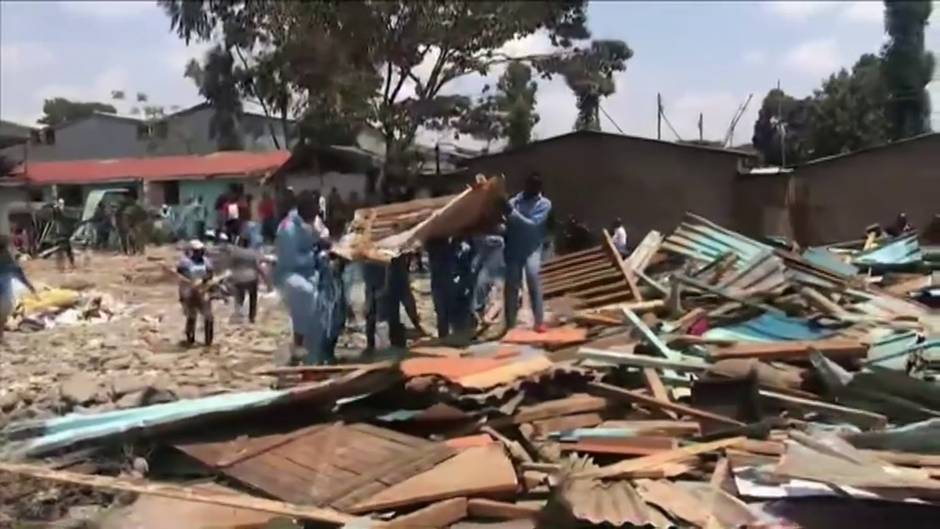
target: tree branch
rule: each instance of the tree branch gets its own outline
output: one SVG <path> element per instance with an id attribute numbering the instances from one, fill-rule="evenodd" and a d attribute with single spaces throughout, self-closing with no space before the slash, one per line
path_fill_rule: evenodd
<path id="1" fill-rule="evenodd" d="M 273 119 L 263 98 L 258 93 L 253 80 L 249 78 L 248 84 L 253 95 L 258 101 L 266 118 L 266 124 L 273 142 L 276 149 L 280 151 L 280 142 L 278 141 L 274 127 L 271 121 Z M 233 46 L 233 47 L 243 66 L 247 70 L 251 69 L 249 68 L 247 61 L 238 46 Z M 286 130 L 285 131 L 285 142 L 287 141 Z"/>

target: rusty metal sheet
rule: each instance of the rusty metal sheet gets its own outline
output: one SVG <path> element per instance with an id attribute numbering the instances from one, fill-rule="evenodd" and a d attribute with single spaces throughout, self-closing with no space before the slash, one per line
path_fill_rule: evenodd
<path id="1" fill-rule="evenodd" d="M 456 453 L 454 449 L 442 444 L 365 424 L 346 425 L 337 423 L 329 425 L 320 425 L 286 434 L 279 434 L 206 443 L 176 444 L 177 448 L 224 474 L 246 485 L 288 502 L 307 505 L 330 506 L 341 510 L 432 467 Z"/>

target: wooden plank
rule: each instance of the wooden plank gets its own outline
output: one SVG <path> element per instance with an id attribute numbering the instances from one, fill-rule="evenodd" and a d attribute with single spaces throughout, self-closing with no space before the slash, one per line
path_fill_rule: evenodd
<path id="1" fill-rule="evenodd" d="M 582 298 L 585 307 L 599 307 L 622 302 L 628 300 L 633 299 L 629 291 L 621 291 L 603 295 L 596 295 Z M 580 298 L 580 294 L 577 294 Z"/>
<path id="2" fill-rule="evenodd" d="M 544 281 L 552 281 L 567 277 L 571 277 L 579 275 L 584 275 L 603 270 L 608 270 L 612 268 L 612 263 L 604 255 L 596 259 L 579 263 L 554 270 L 547 271 L 543 269 L 540 274 Z"/>
<path id="3" fill-rule="evenodd" d="M 559 444 L 559 448 L 564 452 L 573 451 L 594 454 L 612 454 L 630 456 L 643 456 L 673 450 L 678 447 L 677 439 L 664 436 L 638 436 L 612 439 L 606 438 L 594 438 L 584 437 L 575 442 L 564 442 Z"/>
<path id="4" fill-rule="evenodd" d="M 636 282 L 635 273 L 624 260 L 614 245 L 612 239 L 607 230 L 603 230 L 604 239 L 608 249 L 617 266 L 622 273 L 635 300 L 639 301 L 643 301 L 644 299 L 640 292 Z"/>
<path id="5" fill-rule="evenodd" d="M 679 414 L 694 417 L 698 419 L 728 426 L 744 426 L 744 423 L 727 417 L 684 405 L 661 400 L 633 391 L 602 383 L 594 382 L 588 384 L 589 389 L 608 397 L 621 399 L 625 401 L 651 408 L 673 411 Z"/>
<path id="6" fill-rule="evenodd" d="M 657 230 L 650 230 L 644 237 L 638 245 L 626 260 L 629 267 L 635 272 L 640 272 L 644 271 L 661 246 L 663 241 L 662 235 Z"/>
<path id="7" fill-rule="evenodd" d="M 467 517 L 468 511 L 468 498 L 453 498 L 435 503 L 404 516 L 398 517 L 385 524 L 386 529 L 443 529 Z"/>
<path id="8" fill-rule="evenodd" d="M 600 282 L 612 281 L 622 279 L 621 274 L 615 271 L 603 271 L 590 274 L 580 275 L 573 278 L 544 283 L 542 288 L 547 295 L 554 295 L 562 292 L 575 290 L 590 285 L 594 285 Z"/>
<path id="9" fill-rule="evenodd" d="M 636 431 L 638 435 L 650 435 L 654 434 L 665 435 L 676 437 L 682 437 L 695 436 L 701 433 L 700 425 L 696 422 L 692 421 L 661 420 L 612 420 L 603 422 L 599 427 L 608 428 L 623 428 Z"/>
<path id="10" fill-rule="evenodd" d="M 876 413 L 815 400 L 791 396 L 775 391 L 760 389 L 758 395 L 783 407 L 804 412 L 811 411 L 843 420 L 864 428 L 882 429 L 887 425 L 887 417 Z"/>
<path id="11" fill-rule="evenodd" d="M 645 384 L 650 391 L 654 398 L 664 401 L 671 402 L 671 400 L 669 393 L 658 374 L 655 368 L 645 367 L 642 371 Z M 667 410 L 663 410 L 663 413 L 668 417 L 672 419 L 677 418 L 673 412 Z"/>
<path id="12" fill-rule="evenodd" d="M 482 390 L 510 382 L 519 378 L 525 378 L 552 369 L 555 364 L 544 355 L 539 355 L 528 359 L 517 361 L 483 372 L 473 374 L 459 378 L 456 382 L 462 387 Z"/>
<path id="13" fill-rule="evenodd" d="M 809 361 L 809 357 L 813 351 L 818 351 L 828 358 L 838 361 L 863 360 L 867 355 L 867 346 L 857 340 L 834 338 L 830 339 L 811 341 L 749 342 L 739 342 L 726 347 L 718 346 L 709 348 L 709 356 L 716 361 L 730 359 L 745 359 L 754 358 L 763 361 Z"/>
<path id="14" fill-rule="evenodd" d="M 44 480 L 118 491 L 126 491 L 187 501 L 247 509 L 285 516 L 337 525 L 350 523 L 357 518 L 331 509 L 297 505 L 240 494 L 215 494 L 188 487 L 173 484 L 94 475 L 87 475 L 65 471 L 56 471 L 36 465 L 6 463 L 0 462 L 0 471 Z"/>
<path id="15" fill-rule="evenodd" d="M 611 408 L 611 402 L 607 399 L 585 394 L 576 394 L 566 398 L 542 402 L 534 405 L 520 407 L 514 415 L 507 417 L 502 417 L 491 420 L 487 423 L 494 428 L 499 428 L 513 424 L 519 424 L 579 413 L 597 412 Z"/>
<path id="16" fill-rule="evenodd" d="M 635 472 L 655 469 L 660 466 L 671 463 L 680 463 L 691 459 L 703 454 L 736 446 L 744 437 L 733 437 L 705 443 L 692 444 L 678 449 L 633 459 L 623 461 L 596 469 L 579 472 L 574 474 L 575 477 L 610 478 L 631 476 Z"/>
<path id="17" fill-rule="evenodd" d="M 482 498 L 471 498 L 468 502 L 467 509 L 470 516 L 476 518 L 482 518 L 500 520 L 510 520 L 534 518 L 541 511 L 541 507 L 535 505 L 504 502 Z"/>
<path id="18" fill-rule="evenodd" d="M 598 413 L 595 412 L 591 413 L 583 413 L 535 421 L 531 423 L 537 435 L 541 437 L 544 437 L 551 433 L 563 431 L 578 428 L 593 427 L 603 422 L 603 417 Z"/>
<path id="19" fill-rule="evenodd" d="M 707 370 L 709 366 L 704 363 L 684 358 L 680 360 L 673 360 L 612 350 L 598 349 L 590 347 L 582 347 L 578 349 L 578 358 L 602 361 L 624 366 L 663 369 L 670 369 L 683 372 L 701 372 Z"/>
<path id="20" fill-rule="evenodd" d="M 468 449 L 427 471 L 412 477 L 385 490 L 349 509 L 348 512 L 360 513 L 420 504 L 448 498 L 478 495 L 489 495 L 512 494 L 519 487 L 514 467 L 500 445 L 494 445 Z"/>
<path id="21" fill-rule="evenodd" d="M 628 322 L 643 335 L 646 340 L 653 346 L 666 358 L 673 361 L 680 360 L 682 356 L 679 352 L 673 350 L 666 345 L 633 311 L 626 309 L 621 309 Z"/>
<path id="22" fill-rule="evenodd" d="M 875 450 L 861 450 L 861 452 L 877 457 L 883 460 L 896 465 L 917 467 L 922 468 L 929 467 L 940 468 L 940 455 L 924 454 L 902 452 L 898 452 Z"/>

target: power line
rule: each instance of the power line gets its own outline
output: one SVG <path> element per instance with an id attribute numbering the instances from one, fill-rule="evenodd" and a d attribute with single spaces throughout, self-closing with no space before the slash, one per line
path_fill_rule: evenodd
<path id="1" fill-rule="evenodd" d="M 604 115 L 616 128 L 621 134 L 626 134 L 623 130 L 616 122 L 607 112 L 600 103 L 598 103 L 598 107 L 600 110 Z"/>
<path id="2" fill-rule="evenodd" d="M 683 141 L 680 135 L 678 134 L 666 115 L 664 109 L 662 112 L 662 117 L 664 121 L 676 137 L 679 142 Z"/>

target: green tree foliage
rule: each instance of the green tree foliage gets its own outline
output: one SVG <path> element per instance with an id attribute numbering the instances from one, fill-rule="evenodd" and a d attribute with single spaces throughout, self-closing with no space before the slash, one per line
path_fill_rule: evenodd
<path id="1" fill-rule="evenodd" d="M 478 139 L 489 141 L 506 139 L 509 148 L 525 145 L 531 140 L 532 129 L 539 120 L 539 116 L 535 111 L 536 96 L 538 85 L 533 79 L 532 68 L 523 62 L 510 62 L 498 81 L 495 94 L 486 95 L 489 90 L 489 85 L 484 87 L 484 95 L 466 114 L 458 128 L 462 132 L 467 133 Z"/>
<path id="2" fill-rule="evenodd" d="M 43 109 L 44 114 L 37 122 L 50 126 L 55 126 L 89 116 L 96 112 L 114 113 L 118 112 L 113 105 L 97 102 L 78 102 L 59 97 L 44 100 Z"/>
<path id="3" fill-rule="evenodd" d="M 210 137 L 215 139 L 219 150 L 239 150 L 243 148 L 239 126 L 239 120 L 243 111 L 240 93 L 238 89 L 238 73 L 234 67 L 234 59 L 229 51 L 221 46 L 217 46 L 207 51 L 203 66 L 193 60 L 187 66 L 186 73 L 196 84 L 200 93 L 213 106 L 213 114 L 209 123 Z"/>
<path id="4" fill-rule="evenodd" d="M 885 0 L 885 29 L 890 38 L 883 49 L 883 75 L 890 95 L 887 110 L 890 127 L 889 131 L 890 139 L 895 140 L 920 134 L 930 131 L 930 99 L 925 86 L 931 81 L 934 69 L 934 58 L 931 52 L 925 51 L 925 29 L 932 10 L 932 1 L 926 0 L 889 1 Z"/>
<path id="5" fill-rule="evenodd" d="M 614 73 L 626 70 L 626 63 L 634 53 L 625 42 L 618 40 L 599 40 L 591 43 L 590 47 L 579 50 L 565 57 L 551 58 L 545 61 L 545 67 L 547 71 L 561 74 L 576 97 L 578 113 L 573 130 L 600 130 L 599 110 L 601 99 L 612 95 L 616 89 Z"/>
<path id="6" fill-rule="evenodd" d="M 872 54 L 866 54 L 860 57 L 850 72 L 844 69 L 826 79 L 821 88 L 814 92 L 812 113 L 811 154 L 815 157 L 828 156 L 857 150 L 885 143 L 888 139 L 888 124 L 885 111 L 888 99 L 887 88 L 882 75 L 882 59 Z"/>
<path id="7" fill-rule="evenodd" d="M 810 118 L 812 111 L 812 102 L 810 98 L 796 99 L 779 89 L 771 89 L 765 97 L 755 123 L 752 141 L 754 146 L 763 156 L 765 163 L 775 165 L 790 165 L 804 161 L 808 158 L 811 152 L 810 139 Z"/>
<path id="8" fill-rule="evenodd" d="M 451 1 L 446 2 L 368 1 L 286 2 L 241 0 L 232 2 L 161 0 L 174 28 L 183 39 L 208 40 L 221 33 L 233 49 L 245 55 L 253 88 L 269 103 L 278 102 L 260 87 L 262 64 L 269 68 L 273 87 L 292 100 L 296 112 L 332 126 L 375 124 L 385 137 L 387 173 L 406 173 L 405 161 L 419 128 L 453 128 L 473 110 L 471 99 L 451 92 L 456 80 L 471 74 L 486 75 L 495 64 L 532 58 L 508 57 L 500 51 L 507 42 L 544 30 L 556 47 L 571 49 L 575 41 L 589 37 L 585 24 L 584 1 L 491 2 Z"/>

